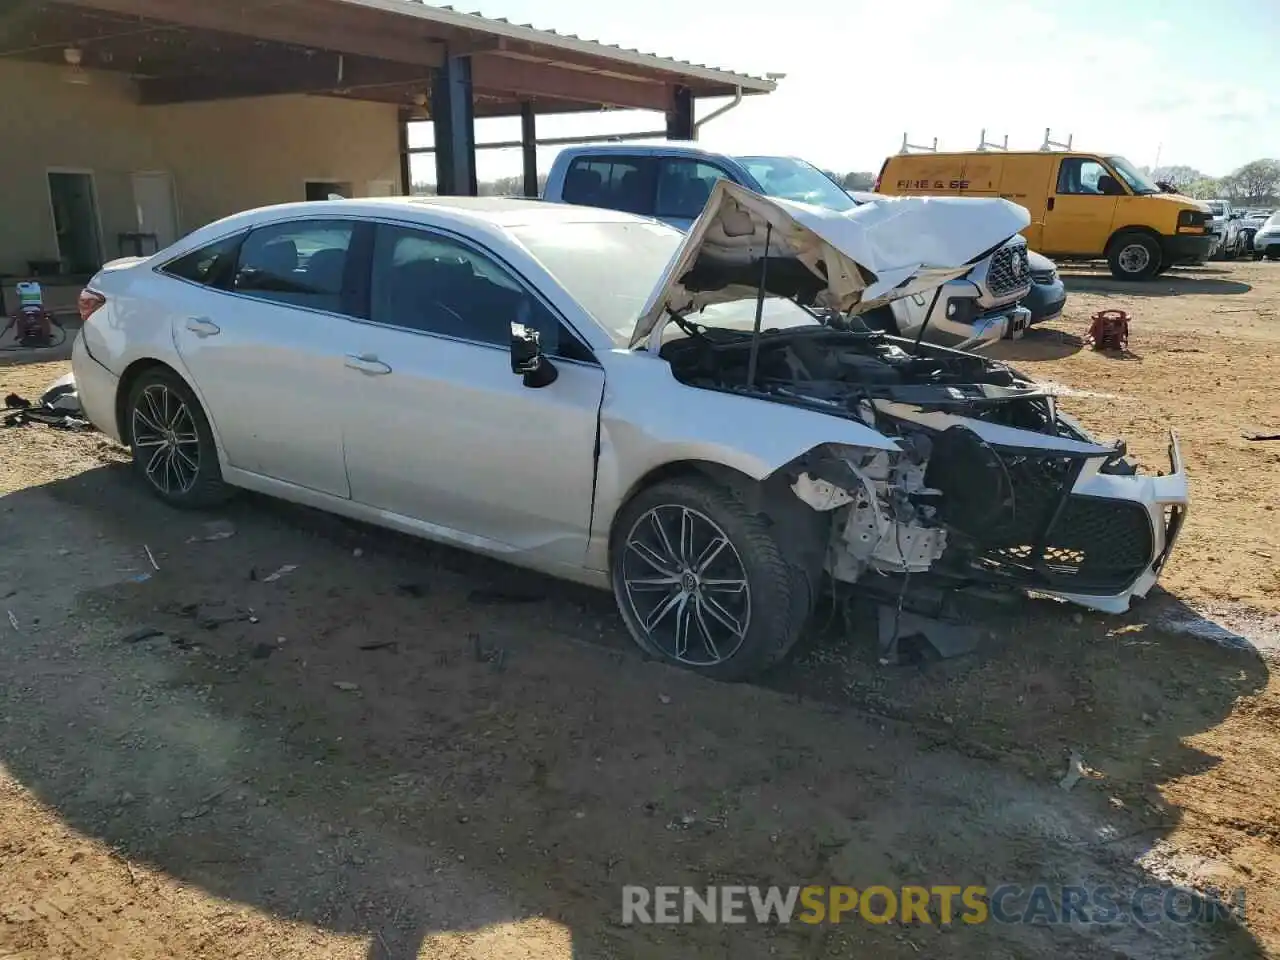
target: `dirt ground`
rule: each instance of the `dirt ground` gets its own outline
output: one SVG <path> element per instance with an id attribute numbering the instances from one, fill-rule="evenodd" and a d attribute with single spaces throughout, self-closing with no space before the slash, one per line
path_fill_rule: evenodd
<path id="1" fill-rule="evenodd" d="M 1000 351 L 1028 372 L 1064 387 L 1063 406 L 1101 434 L 1124 436 L 1145 468 L 1165 467 L 1165 430 L 1178 429 L 1194 484 L 1192 515 L 1159 591 L 1124 618 L 1098 615 L 1042 600 L 1015 603 L 991 615 L 978 652 L 920 668 L 879 665 L 866 622 L 824 618 L 793 660 L 758 685 L 716 685 L 645 660 L 629 646 L 608 596 L 248 495 L 212 516 L 177 514 L 146 496 L 119 450 L 99 437 L 38 427 L 0 430 L 0 957 L 55 958 L 596 958 L 1167 958 L 1280 956 L 1280 684 L 1271 678 L 1280 650 L 1280 442 L 1247 442 L 1245 433 L 1280 433 L 1280 264 L 1242 264 L 1180 271 L 1148 287 L 1123 286 L 1089 270 L 1069 270 L 1067 316 Z M 1109 884 L 1124 892 L 1153 883 L 1246 890 L 1245 924 L 1000 925 L 622 925 L 621 885 L 706 884 Z M 1081 345 L 1090 312 L 1115 305 L 1134 315 L 1131 357 L 1102 356 Z M 0 367 L 0 392 L 34 396 L 66 363 Z M 1058 786 L 1074 751 L 1087 774 L 1069 791 Z"/>

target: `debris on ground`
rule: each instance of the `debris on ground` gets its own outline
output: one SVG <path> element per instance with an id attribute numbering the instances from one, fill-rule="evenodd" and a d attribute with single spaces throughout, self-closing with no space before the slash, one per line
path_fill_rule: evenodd
<path id="1" fill-rule="evenodd" d="M 144 544 L 144 550 L 149 561 L 155 571 L 159 571 L 160 568 L 149 546 L 149 545 Z"/>
<path id="2" fill-rule="evenodd" d="M 19 622 L 12 610 L 7 610 L 8 619 L 14 631 L 20 631 Z"/>
<path id="3" fill-rule="evenodd" d="M 1071 751 L 1067 772 L 1059 782 L 1059 787 L 1065 791 L 1070 791 L 1086 773 L 1082 756 L 1076 751 Z"/>
<path id="4" fill-rule="evenodd" d="M 204 534 L 187 538 L 187 543 L 220 541 L 235 535 L 235 527 L 229 521 L 221 520 L 206 522 L 203 527 Z"/>
<path id="5" fill-rule="evenodd" d="M 277 581 L 297 569 L 297 565 L 291 564 L 285 564 L 272 573 L 261 579 L 263 583 L 268 583 Z"/>
<path id="6" fill-rule="evenodd" d="M 378 641 L 359 645 L 359 649 L 363 651 L 373 651 L 385 649 L 396 649 L 398 646 L 398 641 L 390 640 Z M 279 639 L 283 642 L 283 638 Z"/>
<path id="7" fill-rule="evenodd" d="M 337 689 L 346 692 L 354 692 L 359 691 L 360 688 L 358 684 L 347 681 L 334 681 L 333 686 Z"/>
<path id="8" fill-rule="evenodd" d="M 132 644 L 157 637 L 161 637 L 165 635 L 165 631 L 149 626 L 145 626 L 125 634 L 119 638 L 119 643 Z"/>

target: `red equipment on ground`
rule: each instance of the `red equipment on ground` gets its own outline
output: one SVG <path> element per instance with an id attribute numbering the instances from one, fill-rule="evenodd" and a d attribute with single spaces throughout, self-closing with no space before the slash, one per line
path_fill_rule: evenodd
<path id="1" fill-rule="evenodd" d="M 1124 311 L 1115 309 L 1101 310 L 1092 316 L 1088 336 L 1095 350 L 1107 350 L 1124 351 L 1128 349 L 1130 316 Z"/>

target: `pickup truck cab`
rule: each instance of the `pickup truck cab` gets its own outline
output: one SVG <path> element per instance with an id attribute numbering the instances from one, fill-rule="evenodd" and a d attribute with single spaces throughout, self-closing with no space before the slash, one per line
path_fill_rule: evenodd
<path id="1" fill-rule="evenodd" d="M 638 145 L 599 144 L 563 149 L 549 172 L 543 200 L 601 207 L 653 217 L 686 231 L 703 210 L 717 179 L 725 178 L 759 194 L 846 212 L 860 204 L 821 170 L 798 158 L 766 155 L 730 156 L 683 144 Z M 914 338 L 924 327 L 927 339 L 948 346 L 965 348 L 1023 334 L 1030 323 L 1031 313 L 1017 303 L 1031 291 L 1032 280 L 1025 240 L 1016 236 L 979 264 L 964 278 L 947 282 L 938 297 L 916 294 L 872 311 L 864 319 L 890 332 Z"/>

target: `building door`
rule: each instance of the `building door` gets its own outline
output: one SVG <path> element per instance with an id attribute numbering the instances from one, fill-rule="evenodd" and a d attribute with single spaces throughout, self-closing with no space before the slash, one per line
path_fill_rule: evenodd
<path id="1" fill-rule="evenodd" d="M 59 257 L 65 270 L 74 273 L 93 273 L 102 265 L 99 221 L 92 173 L 50 171 L 47 176 Z"/>
<path id="2" fill-rule="evenodd" d="M 133 173 L 133 189 L 138 228 L 139 233 L 153 234 L 156 238 L 158 248 L 162 249 L 175 241 L 178 233 L 174 189 L 171 176 L 165 172 Z"/>

